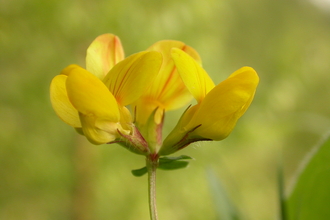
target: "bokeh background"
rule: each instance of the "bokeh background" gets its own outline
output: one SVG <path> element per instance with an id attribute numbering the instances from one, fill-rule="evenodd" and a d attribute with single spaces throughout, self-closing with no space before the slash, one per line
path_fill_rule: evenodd
<path id="1" fill-rule="evenodd" d="M 242 117 L 232 134 L 225 141 L 193 144 L 175 155 L 187 154 L 195 158 L 188 168 L 171 172 L 158 171 L 158 202 L 160 219 L 183 220 L 220 219 L 219 209 L 216 205 L 216 194 L 211 186 L 215 177 L 227 191 L 229 197 L 245 219 L 259 220 L 276 219 L 278 215 L 277 168 L 284 164 L 285 186 L 289 190 L 290 181 L 302 158 L 330 127 L 329 107 L 330 81 L 330 8 L 326 1 L 288 0 L 204 0 L 101 0 L 97 1 L 85 0 L 0 0 L 0 212 L 0 219 L 13 220 L 43 220 L 47 219 L 101 220 L 116 219 L 135 220 L 148 219 L 147 192 L 147 177 L 134 177 L 129 171 L 144 166 L 144 158 L 133 154 L 118 145 L 94 146 L 58 118 L 52 110 L 49 99 L 49 86 L 51 79 L 67 65 L 74 63 L 84 66 L 86 49 L 95 37 L 104 33 L 114 33 L 120 37 L 127 55 L 143 50 L 158 40 L 167 39 L 180 40 L 195 48 L 201 55 L 204 67 L 217 84 L 238 68 L 246 65 L 254 67 L 260 75 L 260 83 L 255 99 L 247 113 Z M 168 113 L 164 132 L 168 133 L 183 110 Z"/>

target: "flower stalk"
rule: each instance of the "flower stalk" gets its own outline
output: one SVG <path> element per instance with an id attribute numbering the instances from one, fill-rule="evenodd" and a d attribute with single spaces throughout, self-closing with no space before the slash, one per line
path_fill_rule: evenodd
<path id="1" fill-rule="evenodd" d="M 148 187 L 149 203 L 150 219 L 153 220 L 158 220 L 157 208 L 156 201 L 156 172 L 158 165 L 158 161 L 159 157 L 156 153 L 156 155 L 150 155 L 146 157 L 146 165 L 148 172 Z"/>

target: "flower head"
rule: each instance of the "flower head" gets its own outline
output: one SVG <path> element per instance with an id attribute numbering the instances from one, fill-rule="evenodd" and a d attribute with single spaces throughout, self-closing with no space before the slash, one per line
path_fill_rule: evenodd
<path id="1" fill-rule="evenodd" d="M 118 36 L 110 34 L 105 34 L 96 38 L 87 49 L 86 64 L 86 69 L 76 65 L 70 65 L 52 80 L 50 87 L 50 94 L 52 106 L 57 114 L 64 122 L 73 127 L 93 144 L 100 144 L 116 142 L 138 154 L 150 155 L 154 158 L 173 153 L 196 141 L 213 140 L 221 140 L 227 137 L 233 129 L 237 121 L 246 111 L 253 99 L 259 79 L 257 73 L 250 67 L 244 67 L 236 71 L 225 80 L 216 86 L 201 65 L 200 57 L 194 49 L 179 41 L 166 40 L 155 43 L 145 51 L 136 53 L 126 58 Z M 162 136 L 162 128 L 165 112 L 183 107 L 190 101 L 193 96 L 196 100 L 197 104 L 187 109 L 183 114 L 174 129 L 163 141 Z M 134 112 L 133 116 L 128 107 Z"/>

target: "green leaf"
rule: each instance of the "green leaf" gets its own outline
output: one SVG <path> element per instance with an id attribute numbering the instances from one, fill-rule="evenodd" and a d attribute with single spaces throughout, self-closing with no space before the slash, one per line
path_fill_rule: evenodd
<path id="1" fill-rule="evenodd" d="M 185 155 L 180 155 L 182 156 L 174 157 L 162 157 L 158 160 L 161 162 L 171 161 L 182 160 L 189 159 L 193 159 L 192 157 Z"/>
<path id="2" fill-rule="evenodd" d="M 171 170 L 184 168 L 188 166 L 189 162 L 187 161 L 183 161 L 181 160 L 193 159 L 192 157 L 185 155 L 180 155 L 182 156 L 174 157 L 163 157 L 159 158 L 159 161 L 158 168 L 164 170 Z M 132 170 L 131 172 L 134 176 L 138 177 L 142 176 L 148 172 L 147 167 L 143 167 L 143 168 Z"/>
<path id="3" fill-rule="evenodd" d="M 171 170 L 184 168 L 188 166 L 189 162 L 187 161 L 170 161 L 172 162 L 160 163 L 159 164 L 158 168 L 160 169 L 167 170 Z"/>
<path id="4" fill-rule="evenodd" d="M 160 169 L 167 170 L 171 170 L 184 168 L 188 166 L 189 162 L 187 161 L 183 161 L 181 160 L 194 159 L 189 156 L 185 155 L 180 155 L 182 156 L 174 157 L 163 157 L 159 159 L 159 164 L 158 168 Z"/>
<path id="5" fill-rule="evenodd" d="M 144 168 L 136 169 L 131 171 L 134 176 L 138 177 L 142 176 L 148 172 L 147 167 L 142 167 Z"/>
<path id="6" fill-rule="evenodd" d="M 313 149 L 307 156 L 303 162 L 300 171 L 293 189 L 286 202 L 288 211 L 289 220 L 326 220 L 330 219 L 330 170 L 330 136 L 327 136 L 327 139 Z"/>

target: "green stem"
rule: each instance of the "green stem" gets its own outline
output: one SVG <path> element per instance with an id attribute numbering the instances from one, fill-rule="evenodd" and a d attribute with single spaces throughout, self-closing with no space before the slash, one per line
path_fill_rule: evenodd
<path id="1" fill-rule="evenodd" d="M 146 159 L 146 163 L 148 171 L 148 179 L 149 199 L 149 203 L 150 219 L 153 220 L 158 220 L 157 210 L 156 201 L 156 170 L 158 166 L 158 155 L 148 155 Z"/>

